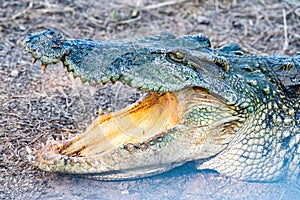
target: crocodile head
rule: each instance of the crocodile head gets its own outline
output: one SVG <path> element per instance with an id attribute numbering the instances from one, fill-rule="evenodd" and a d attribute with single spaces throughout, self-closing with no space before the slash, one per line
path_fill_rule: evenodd
<path id="1" fill-rule="evenodd" d="M 278 102 L 285 102 L 282 87 L 272 72 L 266 68 L 267 58 L 254 59 L 241 50 L 239 46 L 233 44 L 217 50 L 212 50 L 208 38 L 202 35 L 177 37 L 167 32 L 158 36 L 146 38 L 132 42 L 116 41 L 93 41 L 88 39 L 76 40 L 67 40 L 59 33 L 53 30 L 45 31 L 27 36 L 24 42 L 24 49 L 32 54 L 35 59 L 40 60 L 44 69 L 48 65 L 62 61 L 67 70 L 84 82 L 88 81 L 92 86 L 117 81 L 135 88 L 150 92 L 147 96 L 136 103 L 118 112 L 102 115 L 95 119 L 82 135 L 66 141 L 48 141 L 46 146 L 37 151 L 29 151 L 29 159 L 32 164 L 45 171 L 78 174 L 103 180 L 116 179 L 138 178 L 163 172 L 190 161 L 196 161 L 199 169 L 214 169 L 226 175 L 245 180 L 274 180 L 281 176 L 290 165 L 285 155 L 279 156 L 271 149 L 279 143 L 276 139 L 281 137 L 282 130 L 273 125 L 268 114 L 274 105 L 271 100 L 276 99 L 278 110 Z M 287 106 L 291 116 L 296 111 Z M 294 121 L 285 120 L 287 124 Z M 299 143 L 299 136 L 295 144 Z"/>

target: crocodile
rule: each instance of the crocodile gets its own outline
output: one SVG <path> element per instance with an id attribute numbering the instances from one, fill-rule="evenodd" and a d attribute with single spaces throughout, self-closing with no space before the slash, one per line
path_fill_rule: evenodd
<path id="1" fill-rule="evenodd" d="M 291 56 L 275 54 L 269 55 L 254 55 L 244 51 L 238 44 L 233 43 L 220 48 L 213 49 L 208 38 L 201 34 L 176 37 L 173 33 L 163 32 L 157 36 L 151 36 L 131 41 L 118 40 L 96 41 L 89 39 L 67 39 L 57 31 L 50 29 L 41 32 L 30 34 L 24 40 L 24 51 L 33 54 L 34 61 L 39 60 L 44 71 L 49 64 L 62 62 L 67 71 L 91 85 L 95 86 L 118 81 L 133 88 L 148 92 L 146 96 L 137 102 L 119 111 L 100 115 L 93 121 L 81 135 L 62 141 L 50 140 L 38 150 L 33 150 L 27 147 L 29 160 L 31 164 L 44 171 L 70 174 L 103 180 L 118 180 L 140 178 L 162 173 L 191 161 L 198 170 L 210 169 L 218 172 L 222 175 L 245 181 L 272 181 L 282 179 L 298 179 L 300 168 L 300 112 L 299 107 L 300 53 Z"/>

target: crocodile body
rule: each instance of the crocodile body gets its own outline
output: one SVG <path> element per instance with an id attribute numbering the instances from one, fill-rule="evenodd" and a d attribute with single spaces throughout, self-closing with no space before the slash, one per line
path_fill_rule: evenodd
<path id="1" fill-rule="evenodd" d="M 288 56 L 273 55 L 269 56 L 260 56 L 247 54 L 235 43 L 219 49 L 212 49 L 208 38 L 203 35 L 177 37 L 170 33 L 163 33 L 159 36 L 149 37 L 132 42 L 116 41 L 95 41 L 87 39 L 76 40 L 68 40 L 61 34 L 53 30 L 28 35 L 24 41 L 24 49 L 31 53 L 35 59 L 41 61 L 43 70 L 47 65 L 57 63 L 62 61 L 67 70 L 84 82 L 88 81 L 91 85 L 95 85 L 118 81 L 135 88 L 149 92 L 148 96 L 131 106 L 118 112 L 99 116 L 80 137 L 64 141 L 49 141 L 46 146 L 37 151 L 29 152 L 29 159 L 32 164 L 45 171 L 78 174 L 103 180 L 137 178 L 164 172 L 189 161 L 195 161 L 197 169 L 213 169 L 224 175 L 242 180 L 261 181 L 270 181 L 288 177 L 293 179 L 298 176 L 300 169 L 300 138 L 299 129 L 300 117 L 298 87 L 300 79 L 300 55 Z"/>

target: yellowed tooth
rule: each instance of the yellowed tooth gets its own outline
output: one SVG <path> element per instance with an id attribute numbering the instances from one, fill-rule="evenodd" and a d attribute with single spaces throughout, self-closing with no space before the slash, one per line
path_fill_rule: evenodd
<path id="1" fill-rule="evenodd" d="M 47 67 L 47 65 L 46 64 L 42 64 L 41 68 L 42 72 L 43 73 L 44 73 Z"/>
<path id="2" fill-rule="evenodd" d="M 53 145 L 55 142 L 54 138 L 51 136 L 47 139 L 46 144 L 46 146 Z"/>
<path id="3" fill-rule="evenodd" d="M 72 157 L 72 162 L 74 163 L 78 163 L 78 159 L 76 157 Z"/>
<path id="4" fill-rule="evenodd" d="M 45 171 L 50 172 L 50 170 L 49 166 L 45 166 L 44 169 Z"/>
<path id="5" fill-rule="evenodd" d="M 38 59 L 34 58 L 32 60 L 32 64 L 35 64 L 37 60 Z"/>
<path id="6" fill-rule="evenodd" d="M 98 115 L 102 115 L 103 113 L 103 109 L 101 108 L 99 108 L 98 113 Z"/>

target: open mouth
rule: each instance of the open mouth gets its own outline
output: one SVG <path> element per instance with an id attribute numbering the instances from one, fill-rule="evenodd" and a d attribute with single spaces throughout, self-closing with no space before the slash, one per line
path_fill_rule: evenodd
<path id="1" fill-rule="evenodd" d="M 59 153 L 69 156 L 88 156 L 105 154 L 110 152 L 116 148 L 125 148 L 144 149 L 148 146 L 151 139 L 154 140 L 171 128 L 178 124 L 181 116 L 181 110 L 177 98 L 174 93 L 157 93 L 155 92 L 150 94 L 139 102 L 132 105 L 127 108 L 115 113 L 112 113 L 100 116 L 96 119 L 93 122 L 81 136 L 64 144 L 59 151 Z"/>
<path id="2" fill-rule="evenodd" d="M 203 107 L 208 107 L 212 105 L 217 106 L 222 104 L 218 99 L 208 94 L 207 90 L 200 88 L 187 88 L 180 91 L 163 93 L 157 92 L 151 92 L 141 100 L 120 111 L 99 116 L 89 125 L 84 133 L 75 138 L 64 141 L 49 141 L 40 150 L 32 152 L 29 150 L 29 159 L 32 164 L 45 171 L 77 174 L 106 173 L 112 171 L 138 169 L 137 171 L 142 173 L 140 177 L 146 175 L 154 170 L 154 174 L 158 170 L 165 171 L 165 169 L 155 168 L 160 165 L 164 166 L 163 162 L 172 163 L 170 160 L 180 160 L 175 156 L 169 157 L 159 157 L 155 158 L 160 152 L 169 151 L 176 156 L 176 148 L 180 148 L 180 144 L 175 144 L 176 137 L 172 131 L 183 125 L 187 117 L 184 113 L 191 109 L 200 102 Z M 191 145 L 201 145 L 208 137 L 204 135 L 193 142 Z M 119 156 L 126 166 L 119 165 Z M 182 156 L 178 153 L 178 157 L 192 157 L 193 154 Z M 183 164 L 174 162 L 173 165 L 176 166 Z M 144 160 L 145 163 L 141 163 L 138 159 Z M 143 172 L 143 168 L 147 168 L 147 172 Z M 183 148 L 190 148 L 187 145 Z M 109 161 L 113 157 L 113 161 Z M 135 172 L 134 177 L 137 177 Z"/>
<path id="3" fill-rule="evenodd" d="M 63 141 L 57 141 L 49 140 L 46 145 L 39 150 L 33 152 L 29 149 L 29 159 L 32 164 L 45 171 L 54 171 L 63 172 L 67 171 L 68 164 L 75 165 L 85 165 L 85 167 L 79 166 L 72 171 L 77 174 L 81 173 L 85 174 L 93 171 L 90 167 L 97 167 L 97 158 L 109 155 L 114 152 L 120 150 L 126 151 L 130 153 L 139 152 L 144 152 L 156 145 L 166 143 L 171 139 L 167 132 L 179 124 L 182 117 L 183 109 L 184 97 L 187 93 L 186 92 L 174 93 L 168 93 L 152 92 L 139 101 L 117 112 L 100 115 L 89 125 L 84 133 L 77 137 Z M 60 165 L 65 165 L 62 169 Z M 69 171 L 67 173 L 73 173 Z"/>

